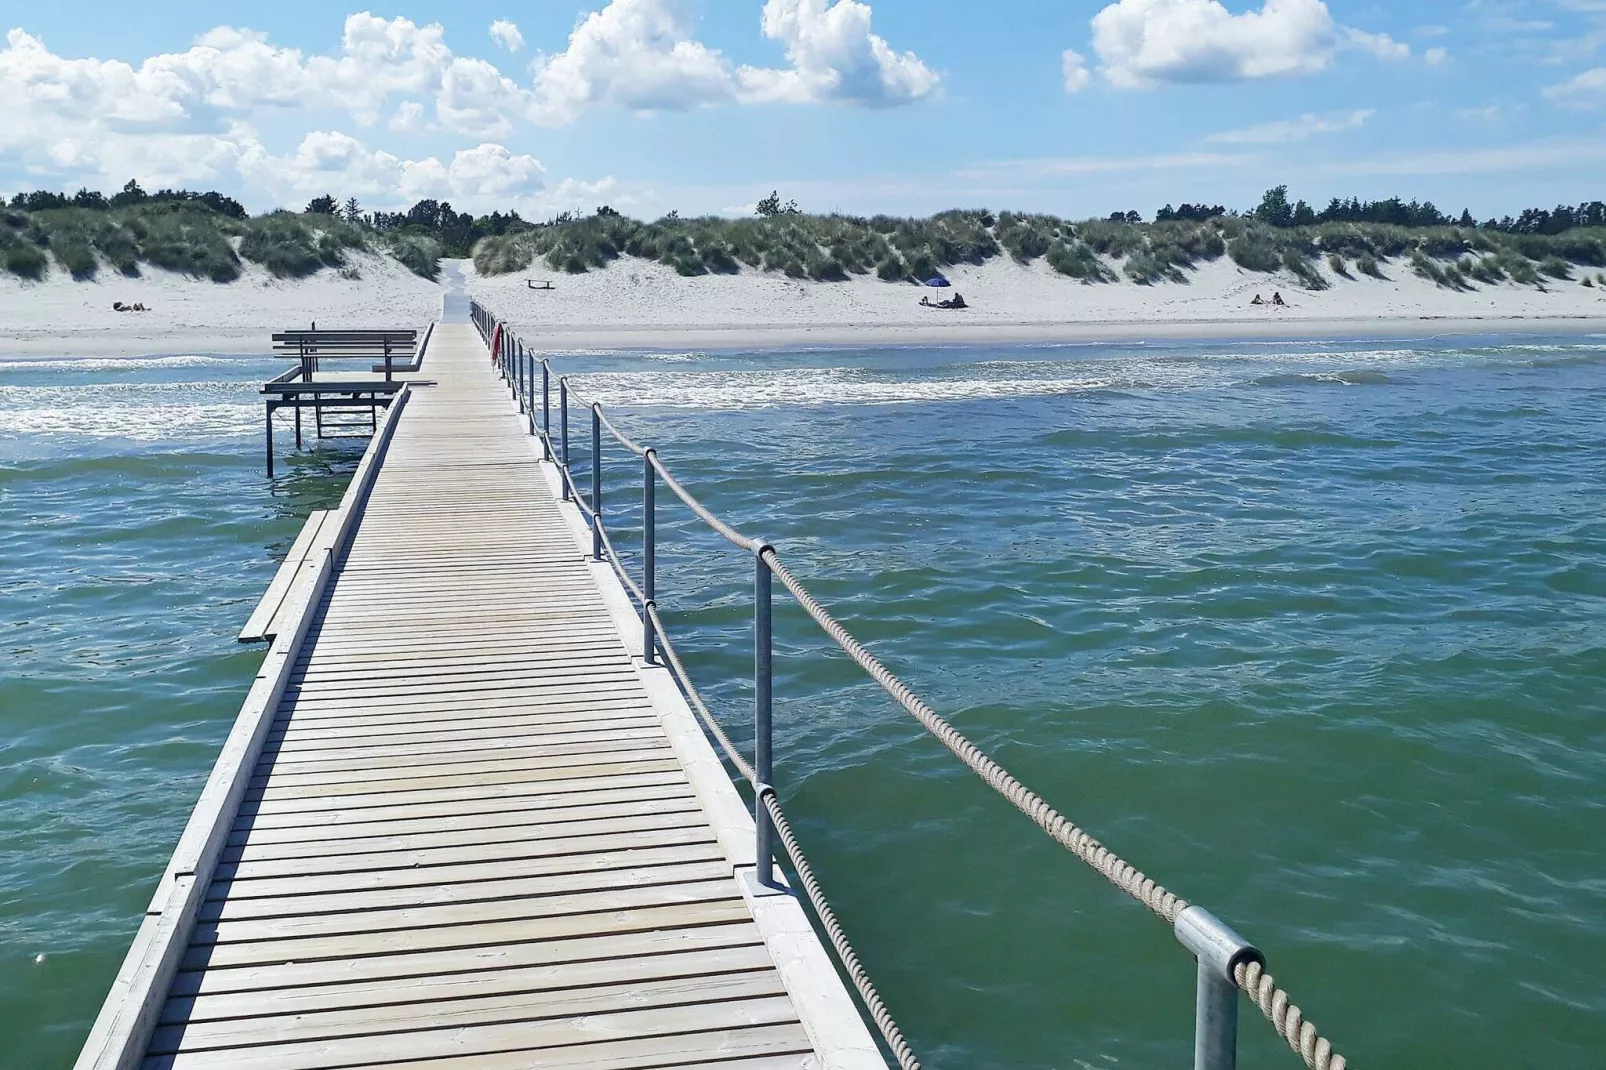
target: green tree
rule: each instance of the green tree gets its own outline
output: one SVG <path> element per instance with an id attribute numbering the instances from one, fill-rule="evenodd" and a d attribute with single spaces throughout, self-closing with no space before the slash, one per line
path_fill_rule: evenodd
<path id="1" fill-rule="evenodd" d="M 306 214 L 331 215 L 336 215 L 338 211 L 338 204 L 334 197 L 327 194 L 316 198 L 309 202 L 305 210 Z"/>
<path id="2" fill-rule="evenodd" d="M 344 205 L 342 214 L 347 222 L 354 225 L 360 222 L 362 217 L 361 206 L 355 197 L 348 197 Z"/>
<path id="3" fill-rule="evenodd" d="M 131 179 L 125 185 L 122 190 L 110 199 L 110 205 L 114 208 L 118 208 L 140 204 L 149 199 L 145 192 L 135 180 Z"/>
<path id="4" fill-rule="evenodd" d="M 1260 204 L 1253 213 L 1255 219 L 1277 227 L 1288 227 L 1294 224 L 1294 209 L 1288 199 L 1288 187 L 1284 184 L 1266 191 Z"/>
<path id="5" fill-rule="evenodd" d="M 759 201 L 756 207 L 756 211 L 759 216 L 768 218 L 783 215 L 796 215 L 801 214 L 801 210 L 796 200 L 790 200 L 783 206 L 776 190 L 772 192 L 769 196 Z"/>

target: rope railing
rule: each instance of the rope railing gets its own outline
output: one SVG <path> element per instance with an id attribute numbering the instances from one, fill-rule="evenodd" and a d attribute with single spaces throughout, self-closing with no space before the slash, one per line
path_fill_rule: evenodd
<path id="1" fill-rule="evenodd" d="M 649 479 L 659 479 L 703 524 L 757 560 L 761 609 L 760 640 L 767 666 L 769 576 L 774 576 L 816 625 L 894 701 L 1001 797 L 1098 874 L 1168 924 L 1198 960 L 1199 980 L 1195 1056 L 1195 1070 L 1225 1070 L 1236 1063 L 1237 992 L 1245 993 L 1310 1070 L 1347 1070 L 1347 1064 L 1266 971 L 1263 955 L 1216 918 L 1153 880 L 1063 815 L 962 734 L 874 656 L 818 601 L 767 542 L 747 536 L 714 513 L 673 476 L 654 449 L 637 443 L 612 423 L 599 402 L 584 400 L 544 357 L 538 365 L 559 384 L 568 403 L 593 413 L 593 442 L 604 428 L 618 444 L 644 460 Z M 791 828 L 768 776 L 768 672 L 760 679 L 759 760 L 756 765 L 745 758 L 708 707 L 667 634 L 653 592 L 650 548 L 646 590 L 630 577 L 612 543 L 596 501 L 589 508 L 563 459 L 568 456 L 568 420 L 563 412 L 561 444 L 554 444 L 549 425 L 534 430 L 580 509 L 592 524 L 596 559 L 608 561 L 640 608 L 649 661 L 653 651 L 661 653 L 685 698 L 734 769 L 753 787 L 762 865 L 768 853 L 768 831 L 773 829 L 842 965 L 901 1070 L 918 1070 L 919 1064 L 852 949 Z M 530 358 L 531 375 L 524 375 L 525 349 L 518 345 L 515 371 L 503 356 L 504 375 L 517 396 L 534 380 L 535 357 Z M 473 320 L 488 345 L 500 325 L 504 346 L 510 346 L 511 332 L 475 302 Z M 649 490 L 645 523 L 649 548 L 654 528 Z M 594 487 L 600 491 L 600 457 L 592 455 Z M 534 414 L 534 398 L 519 396 L 521 407 Z"/>

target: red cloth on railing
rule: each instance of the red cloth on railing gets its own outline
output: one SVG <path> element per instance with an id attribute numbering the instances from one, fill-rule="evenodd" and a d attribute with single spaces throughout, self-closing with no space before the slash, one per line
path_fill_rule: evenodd
<path id="1" fill-rule="evenodd" d="M 498 322 L 494 328 L 490 343 L 489 351 L 492 363 L 496 363 L 502 335 L 502 325 Z"/>

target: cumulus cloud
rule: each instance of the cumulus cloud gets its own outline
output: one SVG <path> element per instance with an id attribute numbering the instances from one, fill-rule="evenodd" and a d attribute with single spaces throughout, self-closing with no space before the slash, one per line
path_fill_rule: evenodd
<path id="1" fill-rule="evenodd" d="M 760 21 L 765 37 L 783 44 L 791 70 L 742 69 L 739 78 L 749 99 L 796 102 L 843 101 L 874 107 L 892 106 L 909 103 L 933 92 L 941 78 L 912 52 L 897 53 L 884 38 L 871 31 L 872 10 L 869 5 L 855 0 L 767 0 Z"/>
<path id="2" fill-rule="evenodd" d="M 1261 10 L 1234 15 L 1215 0 L 1120 0 L 1099 12 L 1092 20 L 1094 46 L 1102 62 L 1102 72 L 1116 87 L 1143 87 L 1162 82 L 1195 83 L 1312 73 L 1329 67 L 1338 42 L 1336 25 L 1322 0 L 1266 0 Z"/>
<path id="3" fill-rule="evenodd" d="M 1065 91 L 1074 94 L 1080 92 L 1090 83 L 1092 75 L 1087 66 L 1086 59 L 1080 53 L 1068 49 L 1062 53 L 1062 69 Z"/>
<path id="4" fill-rule="evenodd" d="M 1162 84 L 1191 84 L 1313 74 L 1330 68 L 1340 47 L 1362 49 L 1383 60 L 1400 61 L 1411 57 L 1411 47 L 1388 36 L 1339 26 L 1323 0 L 1263 0 L 1259 8 L 1235 13 L 1217 0 L 1118 0 L 1101 9 L 1092 19 L 1093 46 L 1100 62 L 1099 71 L 1111 85 L 1121 88 L 1147 88 Z M 1087 83 L 1066 66 L 1066 86 L 1072 91 Z"/>
<path id="5" fill-rule="evenodd" d="M 1430 66 L 1436 67 L 1444 65 L 1448 61 L 1449 53 L 1445 47 L 1433 47 L 1428 49 L 1424 53 L 1424 60 Z"/>
<path id="6" fill-rule="evenodd" d="M 1214 134 L 1207 139 L 1211 142 L 1237 144 L 1278 144 L 1302 141 L 1320 135 L 1359 129 L 1376 113 L 1373 109 L 1360 110 L 1322 114 L 1307 113 L 1295 120 L 1269 122 L 1241 129 Z"/>
<path id="7" fill-rule="evenodd" d="M 258 186 L 273 190 L 282 203 L 296 203 L 330 190 L 361 198 L 409 203 L 426 197 L 449 201 L 461 209 L 488 210 L 494 206 L 538 204 L 542 197 L 545 169 L 539 160 L 490 142 L 456 152 L 448 162 L 432 156 L 408 160 L 382 150 L 372 150 L 355 138 L 339 131 L 315 131 L 307 134 L 292 152 L 275 156 L 253 140 L 243 144 L 239 169 Z"/>
<path id="8" fill-rule="evenodd" d="M 569 122 L 588 106 L 612 106 L 641 111 L 684 110 L 713 103 L 815 103 L 835 101 L 873 107 L 893 106 L 914 101 L 934 91 L 941 78 L 911 52 L 900 53 L 871 30 L 871 7 L 857 0 L 768 0 L 761 13 L 762 34 L 783 46 L 790 68 L 735 67 L 722 53 L 695 40 L 689 15 L 680 0 L 612 0 L 602 9 L 587 16 L 572 33 L 565 51 L 538 58 L 535 71 L 535 113 L 547 122 Z"/>
<path id="9" fill-rule="evenodd" d="M 1409 59 L 1411 55 L 1411 50 L 1408 44 L 1396 41 L 1387 34 L 1380 33 L 1375 34 L 1348 27 L 1345 32 L 1348 43 L 1354 47 L 1370 52 L 1380 60 L 1397 62 Z"/>
<path id="10" fill-rule="evenodd" d="M 548 122 L 570 122 L 588 105 L 610 105 L 635 110 L 680 110 L 734 98 L 735 82 L 731 67 L 721 54 L 692 39 L 689 21 L 679 7 L 666 0 L 612 0 L 601 10 L 590 14 L 574 29 L 565 51 L 537 58 L 534 88 L 536 116 Z"/>
<path id="11" fill-rule="evenodd" d="M 1545 98 L 1559 104 L 1580 107 L 1592 107 L 1606 103 L 1606 66 L 1585 71 L 1562 83 L 1545 87 L 1542 92 Z"/>
<path id="12" fill-rule="evenodd" d="M 521 50 L 524 46 L 524 39 L 516 24 L 506 19 L 497 19 L 490 24 L 489 33 L 493 40 L 501 47 L 514 52 Z"/>

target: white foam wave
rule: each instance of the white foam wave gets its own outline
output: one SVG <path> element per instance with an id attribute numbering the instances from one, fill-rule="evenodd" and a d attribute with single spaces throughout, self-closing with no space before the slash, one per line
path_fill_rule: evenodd
<path id="1" fill-rule="evenodd" d="M 856 369 L 831 368 L 776 371 L 723 371 L 641 374 L 591 373 L 576 377 L 577 388 L 585 396 L 611 406 L 721 410 L 741 410 L 782 406 L 875 405 L 1061 395 L 1143 385 L 1108 377 L 976 378 L 877 379 L 858 374 Z"/>
<path id="2" fill-rule="evenodd" d="M 78 372 L 156 370 L 201 367 L 231 366 L 238 367 L 242 362 L 253 358 L 234 358 L 193 355 L 149 357 L 22 358 L 0 359 L 0 373 L 42 371 L 48 370 Z"/>
<path id="3" fill-rule="evenodd" d="M 102 404 L 44 405 L 6 412 L 0 420 L 0 434 L 130 440 L 140 442 L 209 440 L 246 437 L 261 433 L 260 410 L 256 405 L 220 403 L 143 405 L 111 402 Z"/>

